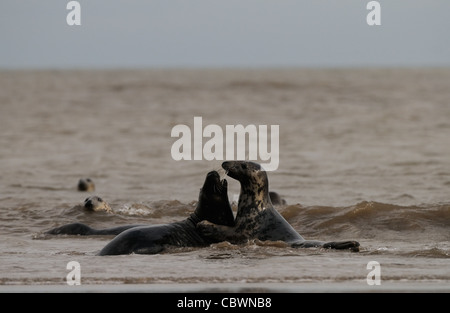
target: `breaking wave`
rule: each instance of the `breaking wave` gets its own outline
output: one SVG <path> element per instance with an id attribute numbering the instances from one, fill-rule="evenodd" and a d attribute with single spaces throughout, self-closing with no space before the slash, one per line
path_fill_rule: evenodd
<path id="1" fill-rule="evenodd" d="M 338 207 L 318 206 L 304 207 L 300 204 L 287 206 L 279 210 L 282 215 L 299 231 L 303 234 L 312 236 L 319 235 L 333 235 L 337 234 L 354 235 L 365 238 L 371 238 L 388 235 L 407 236 L 409 233 L 430 234 L 441 237 L 445 240 L 450 240 L 450 204 L 420 205 L 422 206 L 403 206 L 374 202 L 363 201 L 355 205 L 347 207 Z"/>

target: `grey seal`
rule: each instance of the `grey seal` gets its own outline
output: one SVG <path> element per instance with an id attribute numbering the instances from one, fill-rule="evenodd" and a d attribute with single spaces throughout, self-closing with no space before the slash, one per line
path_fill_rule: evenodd
<path id="1" fill-rule="evenodd" d="M 349 241 L 327 242 L 312 240 L 305 240 L 276 210 L 271 202 L 269 194 L 269 185 L 268 178 L 266 173 L 259 164 L 247 161 L 228 161 L 221 164 L 228 176 L 237 180 L 240 182 L 241 188 L 235 222 L 235 226 L 216 225 L 210 221 L 203 221 L 198 223 L 197 227 L 204 236 L 220 241 L 228 241 L 232 243 L 239 243 L 244 242 L 250 239 L 258 239 L 262 241 L 283 241 L 289 244 L 293 247 L 320 247 L 336 249 L 349 249 L 353 251 L 359 251 L 359 243 L 355 241 Z"/>
<path id="2" fill-rule="evenodd" d="M 84 179 L 83 178 L 79 180 L 77 187 L 78 191 L 92 192 L 95 191 L 95 185 L 92 179 L 88 178 Z"/>
<path id="3" fill-rule="evenodd" d="M 71 223 L 50 230 L 45 232 L 45 234 L 52 235 L 116 235 L 125 230 L 139 225 L 129 225 L 105 229 L 94 229 L 84 224 L 80 223 Z M 83 210 L 87 212 L 98 212 L 113 213 L 111 207 L 106 201 L 101 198 L 97 196 L 92 196 L 85 199 L 83 203 L 74 207 L 73 210 Z"/>
<path id="4" fill-rule="evenodd" d="M 234 216 L 227 196 L 228 186 L 226 179 L 220 181 L 220 176 L 215 170 L 207 174 L 204 184 L 200 191 L 197 206 L 194 212 L 185 220 L 178 222 L 167 224 L 134 227 L 119 234 L 100 251 L 98 255 L 115 255 L 136 253 L 137 254 L 154 254 L 163 251 L 166 246 L 181 246 L 200 247 L 205 246 L 218 241 L 203 237 L 196 228 L 197 223 L 203 220 L 208 220 L 213 223 L 225 225 L 229 227 L 234 226 Z"/>
<path id="5" fill-rule="evenodd" d="M 82 206 L 85 210 L 93 212 L 98 212 L 102 211 L 108 213 L 113 213 L 112 209 L 111 208 L 108 203 L 101 198 L 97 196 L 93 196 L 89 197 L 84 200 L 84 204 Z"/>
<path id="6" fill-rule="evenodd" d="M 50 230 L 44 233 L 47 235 L 78 235 L 82 236 L 105 235 L 117 235 L 126 230 L 134 227 L 143 226 L 141 225 L 127 225 L 110 228 L 102 229 L 96 229 L 92 228 L 85 224 L 81 223 L 70 223 L 72 224 L 67 224 Z"/>
<path id="7" fill-rule="evenodd" d="M 271 191 L 270 190 L 269 195 L 270 199 L 273 205 L 285 205 L 287 204 L 286 200 L 281 197 L 277 192 Z"/>

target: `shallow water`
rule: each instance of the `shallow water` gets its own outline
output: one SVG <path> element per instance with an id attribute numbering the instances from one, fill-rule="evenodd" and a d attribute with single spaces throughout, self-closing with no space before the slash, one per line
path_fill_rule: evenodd
<path id="1" fill-rule="evenodd" d="M 280 291 L 282 286 L 333 286 L 334 290 L 353 288 L 371 291 L 367 281 L 369 260 L 380 262 L 382 286 L 419 290 L 433 286 L 448 288 L 450 280 L 450 203 L 449 199 L 450 179 L 450 70 L 428 69 L 363 69 L 357 70 L 202 70 L 102 71 L 44 71 L 0 72 L 0 212 L 0 285 L 66 285 L 67 263 L 74 260 L 81 264 L 81 284 L 134 286 L 138 284 L 167 284 L 174 288 L 181 284 L 197 284 L 199 289 L 210 284 L 231 284 L 231 290 L 254 284 L 275 284 Z M 87 238 L 76 236 L 46 237 L 41 234 L 52 227 L 78 221 L 98 228 L 137 223 L 161 224 L 185 219 L 193 210 L 207 171 L 220 168 L 221 161 L 173 161 L 170 150 L 175 139 L 170 136 L 172 127 L 179 124 L 193 125 L 193 116 L 202 116 L 204 124 L 280 125 L 280 162 L 278 170 L 269 173 L 270 187 L 282 195 L 288 205 L 276 208 L 307 239 L 332 240 L 356 239 L 361 243 L 361 253 L 316 249 L 293 249 L 278 243 L 250 242 L 244 245 L 217 244 L 206 248 L 171 248 L 162 254 L 101 257 L 94 255 L 112 238 L 108 237 Z M 91 194 L 76 191 L 78 179 L 89 176 L 97 184 L 95 193 L 110 203 L 115 215 L 82 212 L 73 208 Z M 239 184 L 229 177 L 229 200 L 235 200 L 239 191 Z"/>

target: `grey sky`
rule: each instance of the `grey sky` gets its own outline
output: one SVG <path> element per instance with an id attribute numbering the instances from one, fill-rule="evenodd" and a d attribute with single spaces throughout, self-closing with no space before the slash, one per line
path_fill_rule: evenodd
<path id="1" fill-rule="evenodd" d="M 0 0 L 0 68 L 52 68 L 171 67 L 239 67 L 392 66 L 450 66 L 450 0 L 380 0 L 382 26 L 368 26 L 366 22 L 368 0 L 145 0 L 79 0 L 81 7 L 81 26 L 68 26 L 66 22 L 68 0 Z"/>

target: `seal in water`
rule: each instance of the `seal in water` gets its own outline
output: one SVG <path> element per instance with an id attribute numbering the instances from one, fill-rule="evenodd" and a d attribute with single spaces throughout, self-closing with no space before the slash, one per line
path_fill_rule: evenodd
<path id="1" fill-rule="evenodd" d="M 271 191 L 270 190 L 269 195 L 270 199 L 272 204 L 275 205 L 285 205 L 287 204 L 286 200 L 281 197 L 277 192 Z"/>
<path id="2" fill-rule="evenodd" d="M 143 225 L 127 225 L 110 228 L 104 229 L 96 229 L 92 228 L 87 225 L 80 223 L 73 223 L 67 224 L 53 229 L 44 233 L 50 235 L 80 235 L 84 236 L 97 235 L 117 235 L 126 230 L 135 227 Z"/>
<path id="3" fill-rule="evenodd" d="M 77 187 L 78 191 L 82 191 L 91 192 L 95 191 L 95 185 L 93 181 L 89 178 L 85 178 L 87 179 L 80 179 Z"/>
<path id="4" fill-rule="evenodd" d="M 250 239 L 258 239 L 262 241 L 283 241 L 294 247 L 320 247 L 338 249 L 349 249 L 356 252 L 359 251 L 359 243 L 355 241 L 329 242 L 325 242 L 312 240 L 305 240 L 276 210 L 273 206 L 270 200 L 267 174 L 258 163 L 244 161 L 230 161 L 222 163 L 222 167 L 226 170 L 227 175 L 239 181 L 241 185 L 237 214 L 235 221 L 235 226 L 231 227 L 222 225 L 216 225 L 208 221 L 203 221 L 197 224 L 197 227 L 204 236 L 219 241 L 228 241 L 232 243 L 237 243 L 244 242 Z"/>
<path id="5" fill-rule="evenodd" d="M 215 170 L 207 174 L 204 184 L 200 191 L 198 203 L 194 212 L 186 220 L 169 224 L 135 227 L 127 230 L 118 235 L 99 252 L 99 255 L 110 255 L 129 254 L 133 253 L 140 254 L 153 254 L 161 252 L 167 246 L 184 246 L 197 247 L 206 246 L 217 241 L 203 237 L 198 231 L 196 227 L 197 223 L 203 220 L 207 220 L 213 223 L 225 225 L 229 227 L 234 226 L 234 218 L 232 210 L 228 200 L 228 185 L 226 180 L 221 181 L 219 175 Z"/>
<path id="6" fill-rule="evenodd" d="M 97 196 L 92 196 L 87 198 L 86 198 L 83 205 L 83 208 L 88 211 L 96 212 L 103 211 L 109 213 L 113 213 L 111 208 L 108 203 L 101 198 Z"/>
<path id="7" fill-rule="evenodd" d="M 112 228 L 97 230 L 92 228 L 84 224 L 80 223 L 71 223 L 50 230 L 44 233 L 46 234 L 53 235 L 116 235 L 125 230 L 139 225 L 131 225 L 121 226 Z M 86 198 L 83 204 L 75 206 L 73 209 L 82 209 L 89 212 L 98 212 L 103 211 L 107 213 L 112 213 L 112 209 L 110 207 L 108 203 L 101 198 L 97 196 L 93 196 Z"/>

